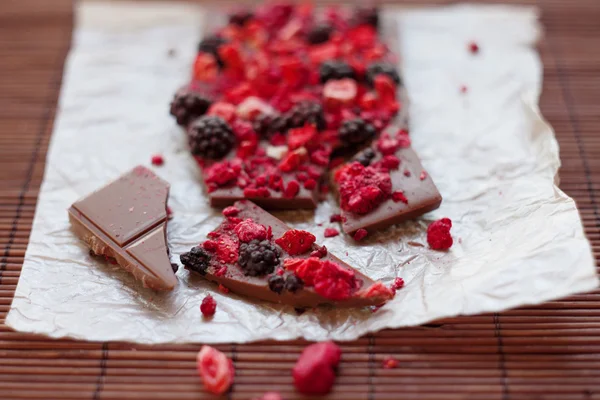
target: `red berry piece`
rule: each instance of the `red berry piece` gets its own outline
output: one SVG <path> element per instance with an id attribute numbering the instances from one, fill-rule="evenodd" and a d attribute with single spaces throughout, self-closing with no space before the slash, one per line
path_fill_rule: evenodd
<path id="1" fill-rule="evenodd" d="M 396 368 L 399 364 L 398 360 L 390 356 L 384 359 L 382 364 L 384 369 L 392 369 Z"/>
<path id="2" fill-rule="evenodd" d="M 299 230 L 292 229 L 284 233 L 285 234 L 274 242 L 280 246 L 280 247 L 290 255 L 297 255 L 305 253 L 309 251 L 316 240 L 316 237 L 307 231 Z"/>
<path id="3" fill-rule="evenodd" d="M 427 240 L 430 247 L 435 250 L 446 250 L 450 248 L 453 244 L 453 239 L 450 233 L 450 230 L 452 226 L 452 221 L 448 218 L 443 218 L 430 224 L 427 230 Z"/>
<path id="4" fill-rule="evenodd" d="M 396 277 L 391 287 L 392 290 L 395 291 L 400 289 L 404 287 L 405 283 L 403 279 L 398 277 L 397 279 Z"/>
<path id="5" fill-rule="evenodd" d="M 332 223 L 337 222 L 341 222 L 342 220 L 342 216 L 339 214 L 334 214 L 330 216 L 330 222 Z"/>
<path id="6" fill-rule="evenodd" d="M 469 51 L 473 54 L 477 54 L 479 51 L 479 47 L 477 43 L 473 41 L 469 43 L 468 46 Z"/>
<path id="7" fill-rule="evenodd" d="M 218 288 L 222 293 L 226 294 L 230 292 L 230 289 L 221 284 L 219 284 Z"/>
<path id="8" fill-rule="evenodd" d="M 311 147 L 311 145 L 315 145 L 314 140 L 317 134 L 317 131 L 314 125 L 306 125 L 300 128 L 290 129 L 288 132 L 287 142 L 289 150 L 294 150 L 301 147 Z"/>
<path id="9" fill-rule="evenodd" d="M 197 356 L 197 369 L 206 390 L 212 393 L 219 395 L 224 393 L 229 389 L 233 382 L 235 372 L 232 361 L 221 352 L 209 346 L 204 345 L 201 349 Z"/>
<path id="10" fill-rule="evenodd" d="M 236 116 L 236 106 L 230 103 L 224 102 L 217 102 L 212 104 L 208 110 L 206 115 L 212 115 L 221 117 L 224 120 L 229 123 L 233 122 Z"/>
<path id="11" fill-rule="evenodd" d="M 195 60 L 193 68 L 193 79 L 197 81 L 201 81 L 208 82 L 213 81 L 216 79 L 218 72 L 218 65 L 215 57 L 208 53 L 199 53 Z"/>
<path id="12" fill-rule="evenodd" d="M 229 206 L 224 209 L 222 213 L 225 217 L 234 217 L 238 214 L 240 210 L 234 206 Z"/>
<path id="13" fill-rule="evenodd" d="M 326 246 L 320 246 L 318 249 L 310 253 L 310 257 L 322 258 L 326 256 L 328 252 Z"/>
<path id="14" fill-rule="evenodd" d="M 217 304 L 213 297 L 211 295 L 207 295 L 203 300 L 200 307 L 200 310 L 204 317 L 211 317 L 215 314 L 216 310 Z"/>
<path id="15" fill-rule="evenodd" d="M 256 223 L 250 219 L 246 219 L 235 226 L 234 230 L 240 241 L 247 243 L 253 240 L 257 240 L 261 241 L 267 239 L 267 235 L 268 237 L 266 226 Z"/>
<path id="16" fill-rule="evenodd" d="M 158 154 L 151 156 L 151 161 L 152 165 L 158 166 L 162 166 L 164 163 L 164 159 L 162 155 Z"/>
<path id="17" fill-rule="evenodd" d="M 308 190 L 312 190 L 316 188 L 317 185 L 317 181 L 315 179 L 309 178 L 311 179 L 307 179 L 303 184 L 304 188 Z"/>
<path id="18" fill-rule="evenodd" d="M 330 392 L 335 380 L 335 369 L 340 362 L 341 354 L 340 348 L 332 342 L 325 342 L 313 344 L 305 348 L 293 369 L 294 384 L 296 388 L 300 393 L 312 395 L 324 395 Z"/>
<path id="19" fill-rule="evenodd" d="M 353 236 L 354 240 L 358 241 L 362 241 L 368 234 L 368 233 L 365 229 L 361 228 L 356 231 Z"/>
<path id="20" fill-rule="evenodd" d="M 173 212 L 171 208 L 172 207 L 167 206 L 166 209 L 167 218 L 170 219 L 173 217 Z"/>
<path id="21" fill-rule="evenodd" d="M 339 235 L 339 231 L 337 229 L 333 228 L 326 228 L 324 232 L 324 237 L 328 238 L 330 237 L 334 237 Z"/>
<path id="22" fill-rule="evenodd" d="M 426 171 L 423 170 L 420 175 L 419 179 L 422 181 L 426 179 L 427 178 L 427 174 Z"/>
<path id="23" fill-rule="evenodd" d="M 300 186 L 298 182 L 294 180 L 290 180 L 292 181 L 289 181 L 282 195 L 286 198 L 294 198 L 298 193 L 300 189 Z"/>
<path id="24" fill-rule="evenodd" d="M 325 103 L 331 107 L 337 107 L 352 104 L 357 96 L 358 90 L 356 82 L 350 78 L 346 78 L 344 79 L 327 81 L 323 89 L 323 95 Z"/>
<path id="25" fill-rule="evenodd" d="M 408 200 L 402 191 L 396 191 L 392 193 L 392 200 L 395 202 L 401 202 L 405 204 L 408 204 Z"/>

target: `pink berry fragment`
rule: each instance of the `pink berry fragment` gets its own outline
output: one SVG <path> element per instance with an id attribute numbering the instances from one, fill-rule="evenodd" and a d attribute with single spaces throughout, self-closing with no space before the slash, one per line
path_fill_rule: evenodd
<path id="1" fill-rule="evenodd" d="M 368 234 L 368 233 L 365 229 L 361 228 L 356 231 L 353 236 L 354 240 L 359 241 L 363 240 Z"/>
<path id="2" fill-rule="evenodd" d="M 339 231 L 337 229 L 333 228 L 326 228 L 324 232 L 324 237 L 328 238 L 330 237 L 334 237 L 338 235 L 339 235 Z"/>
<path id="3" fill-rule="evenodd" d="M 399 364 L 398 360 L 390 356 L 384 359 L 382 364 L 384 369 L 392 369 L 396 368 Z"/>
<path id="4" fill-rule="evenodd" d="M 211 317 L 215 314 L 216 310 L 217 304 L 213 297 L 211 295 L 207 295 L 203 300 L 201 304 L 200 309 L 204 317 Z"/>
<path id="5" fill-rule="evenodd" d="M 293 369 L 294 384 L 296 388 L 300 393 L 312 395 L 324 395 L 330 392 L 335 380 L 335 369 L 340 362 L 341 354 L 340 348 L 333 342 L 314 343 L 305 348 L 302 353 Z"/>
<path id="6" fill-rule="evenodd" d="M 220 395 L 226 392 L 231 386 L 233 382 L 235 372 L 232 361 L 223 353 L 209 346 L 204 345 L 201 349 L 197 356 L 197 369 L 206 390 L 214 394 Z"/>
<path id="7" fill-rule="evenodd" d="M 450 230 L 452 226 L 452 221 L 448 218 L 443 218 L 430 224 L 427 230 L 427 240 L 430 247 L 435 250 L 446 250 L 450 248 L 453 243 L 453 239 L 450 233 Z"/>
<path id="8" fill-rule="evenodd" d="M 341 222 L 342 220 L 342 216 L 339 214 L 334 214 L 330 216 L 330 222 L 332 223 L 337 222 Z"/>
<path id="9" fill-rule="evenodd" d="M 151 161 L 152 165 L 159 166 L 163 165 L 164 163 L 164 159 L 162 155 L 158 154 L 151 156 Z"/>
<path id="10" fill-rule="evenodd" d="M 479 51 L 479 47 L 477 43 L 473 41 L 469 43 L 468 47 L 469 51 L 473 54 L 477 54 Z"/>

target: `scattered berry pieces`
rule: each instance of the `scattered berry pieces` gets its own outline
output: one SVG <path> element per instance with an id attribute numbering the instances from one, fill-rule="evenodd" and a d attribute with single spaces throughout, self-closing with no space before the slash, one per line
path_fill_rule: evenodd
<path id="1" fill-rule="evenodd" d="M 217 304 L 213 297 L 211 295 L 207 295 L 203 300 L 200 307 L 200 310 L 204 317 L 209 318 L 207 317 L 211 317 L 215 314 L 216 310 Z"/>
<path id="2" fill-rule="evenodd" d="M 326 228 L 324 232 L 324 237 L 328 238 L 330 237 L 334 237 L 339 235 L 339 231 L 337 229 L 333 228 Z"/>
<path id="3" fill-rule="evenodd" d="M 274 241 L 278 245 L 291 256 L 302 254 L 308 252 L 311 248 L 313 244 L 316 240 L 316 237 L 307 231 L 293 229 L 284 233 L 282 237 Z"/>
<path id="4" fill-rule="evenodd" d="M 479 52 L 479 47 L 477 43 L 473 41 L 469 43 L 468 46 L 469 51 L 473 54 L 475 54 Z"/>
<path id="5" fill-rule="evenodd" d="M 450 248 L 453 244 L 453 239 L 450 233 L 450 230 L 452 226 L 452 221 L 448 218 L 443 218 L 432 223 L 428 226 L 427 233 L 427 240 L 430 247 L 435 250 L 446 250 Z"/>
<path id="6" fill-rule="evenodd" d="M 402 191 L 396 191 L 392 193 L 392 200 L 395 202 L 401 202 L 405 204 L 408 204 L 408 200 Z"/>
<path id="7" fill-rule="evenodd" d="M 163 156 L 159 154 L 156 154 L 151 157 L 151 161 L 152 165 L 158 166 L 162 166 L 164 164 L 164 160 Z"/>
<path id="8" fill-rule="evenodd" d="M 302 353 L 293 369 L 294 384 L 296 388 L 300 393 L 312 395 L 324 395 L 330 392 L 335 380 L 335 369 L 339 364 L 341 356 L 341 351 L 339 347 L 332 342 L 326 342 L 322 343 L 315 343 L 305 348 Z"/>
<path id="9" fill-rule="evenodd" d="M 399 364 L 398 360 L 390 356 L 385 358 L 384 359 L 382 364 L 384 369 L 392 369 L 396 368 Z"/>
<path id="10" fill-rule="evenodd" d="M 212 393 L 219 395 L 224 393 L 229 389 L 233 382 L 235 372 L 232 361 L 226 357 L 223 353 L 209 346 L 204 345 L 201 349 L 197 356 L 197 369 L 206 390 Z"/>
<path id="11" fill-rule="evenodd" d="M 368 233 L 365 229 L 361 228 L 356 231 L 353 236 L 354 240 L 358 241 L 362 241 L 368 234 Z"/>

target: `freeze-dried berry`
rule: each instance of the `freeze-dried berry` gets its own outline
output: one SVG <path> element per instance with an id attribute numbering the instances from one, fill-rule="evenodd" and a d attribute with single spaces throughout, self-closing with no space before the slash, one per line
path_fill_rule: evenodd
<path id="1" fill-rule="evenodd" d="M 368 233 L 365 229 L 361 228 L 356 231 L 353 236 L 354 240 L 358 241 L 362 241 L 368 234 Z"/>
<path id="2" fill-rule="evenodd" d="M 274 242 L 281 247 L 285 251 L 290 255 L 297 255 L 305 253 L 309 251 L 316 240 L 316 237 L 307 231 L 292 229 L 285 232 L 283 236 Z"/>
<path id="3" fill-rule="evenodd" d="M 399 85 L 401 81 L 400 77 L 394 65 L 387 63 L 375 63 L 368 66 L 366 72 L 366 78 L 369 85 L 373 86 L 375 82 L 375 77 L 380 74 L 384 74 L 391 78 L 393 82 L 397 85 Z"/>
<path id="4" fill-rule="evenodd" d="M 333 30 L 332 26 L 327 24 L 318 24 L 313 27 L 307 34 L 307 41 L 311 44 L 320 44 L 328 41 Z"/>
<path id="5" fill-rule="evenodd" d="M 352 67 L 348 63 L 341 61 L 324 61 L 319 67 L 319 74 L 321 83 L 324 83 L 330 80 L 338 80 L 346 78 L 355 79 L 355 73 Z"/>
<path id="6" fill-rule="evenodd" d="M 369 166 L 376 155 L 373 149 L 369 148 L 367 148 L 356 155 L 354 159 L 361 164 L 365 166 Z"/>
<path id="7" fill-rule="evenodd" d="M 174 116 L 177 122 L 181 126 L 187 126 L 192 120 L 205 114 L 212 104 L 212 100 L 207 96 L 192 90 L 186 89 L 182 89 L 176 93 L 170 105 L 170 114 Z"/>
<path id="8" fill-rule="evenodd" d="M 229 23 L 235 25 L 242 27 L 251 19 L 252 19 L 254 15 L 252 11 L 248 10 L 239 10 L 229 15 Z"/>
<path id="9" fill-rule="evenodd" d="M 427 233 L 427 240 L 430 247 L 435 250 L 446 250 L 450 248 L 453 244 L 453 239 L 450 233 L 450 230 L 452 226 L 452 221 L 448 218 L 443 218 L 432 223 L 428 226 Z"/>
<path id="10" fill-rule="evenodd" d="M 323 88 L 323 98 L 326 106 L 332 109 L 338 109 L 341 107 L 351 106 L 356 98 L 358 91 L 358 87 L 356 81 L 350 78 L 346 78 L 342 79 L 336 80 L 333 79 L 328 81 Z"/>
<path id="11" fill-rule="evenodd" d="M 335 370 L 340 361 L 341 355 L 341 351 L 339 347 L 332 342 L 325 342 L 312 344 L 304 349 L 293 369 L 294 384 L 296 388 L 300 393 L 312 395 L 324 395 L 328 393 L 333 386 L 335 379 Z"/>
<path id="12" fill-rule="evenodd" d="M 294 293 L 302 289 L 304 285 L 302 279 L 293 274 L 289 274 L 285 279 L 285 290 L 290 291 L 288 292 Z"/>
<path id="13" fill-rule="evenodd" d="M 217 395 L 225 393 L 232 385 L 235 373 L 232 361 L 226 357 L 223 353 L 205 344 L 201 349 L 197 356 L 197 369 L 206 390 Z"/>
<path id="14" fill-rule="evenodd" d="M 473 54 L 475 54 L 479 52 L 479 47 L 477 43 L 473 41 L 469 43 L 468 46 L 469 51 Z"/>
<path id="15" fill-rule="evenodd" d="M 265 226 L 257 223 L 250 219 L 246 219 L 235 226 L 234 230 L 240 241 L 245 243 L 250 242 L 255 240 L 262 241 L 267 239 L 267 230 Z"/>
<path id="16" fill-rule="evenodd" d="M 164 158 L 162 155 L 158 154 L 151 156 L 151 161 L 152 165 L 158 166 L 162 166 L 164 163 Z"/>
<path id="17" fill-rule="evenodd" d="M 385 358 L 384 359 L 382 363 L 384 369 L 392 369 L 396 368 L 399 364 L 398 360 L 390 356 Z"/>
<path id="18" fill-rule="evenodd" d="M 201 40 L 198 46 L 198 52 L 208 53 L 212 55 L 216 60 L 219 66 L 223 67 L 223 62 L 219 55 L 219 47 L 228 42 L 227 39 L 217 36 L 212 35 L 205 38 Z"/>
<path id="19" fill-rule="evenodd" d="M 273 275 L 269 277 L 268 281 L 269 289 L 274 292 L 280 294 L 283 290 L 285 286 L 285 281 L 283 277 L 278 275 Z"/>
<path id="20" fill-rule="evenodd" d="M 359 25 L 363 24 L 370 25 L 376 28 L 379 26 L 379 10 L 375 7 L 357 7 L 354 11 L 352 18 L 353 25 Z"/>
<path id="21" fill-rule="evenodd" d="M 214 299 L 211 295 L 207 295 L 203 300 L 200 307 L 201 313 L 202 313 L 204 317 L 211 317 L 215 314 L 217 305 L 216 301 Z"/>
<path id="22" fill-rule="evenodd" d="M 330 237 L 334 237 L 338 235 L 339 235 L 339 231 L 337 229 L 333 228 L 326 228 L 324 232 L 324 237 L 328 238 Z"/>
<path id="23" fill-rule="evenodd" d="M 184 267 L 200 274 L 205 275 L 209 265 L 211 257 L 205 250 L 197 246 L 192 248 L 189 252 L 184 253 L 180 255 L 180 260 Z"/>
<path id="24" fill-rule="evenodd" d="M 254 240 L 248 243 L 241 243 L 239 250 L 239 256 L 238 263 L 246 275 L 253 276 L 261 276 L 269 274 L 273 272 L 280 262 L 279 257 L 279 250 L 270 241 L 266 240 L 261 241 L 257 240 Z"/>
<path id="25" fill-rule="evenodd" d="M 325 129 L 326 123 L 322 106 L 318 102 L 303 101 L 293 107 L 287 114 L 287 123 L 288 128 L 292 128 L 301 127 L 307 124 L 312 124 L 319 130 Z"/>
<path id="26" fill-rule="evenodd" d="M 188 141 L 192 154 L 203 157 L 213 159 L 219 159 L 225 156 L 232 148 L 235 141 L 235 137 L 230 126 L 222 118 L 215 116 L 204 116 L 197 119 L 190 124 L 188 131 Z"/>
<path id="27" fill-rule="evenodd" d="M 259 114 L 254 120 L 252 124 L 255 132 L 264 138 L 269 138 L 273 135 L 277 133 L 285 134 L 290 127 L 288 115 L 277 114 L 273 115 L 267 114 Z"/>
<path id="28" fill-rule="evenodd" d="M 350 120 L 343 123 L 338 132 L 340 141 L 348 146 L 359 145 L 373 138 L 377 132 L 374 126 L 360 118 L 356 118 L 351 120 Z"/>

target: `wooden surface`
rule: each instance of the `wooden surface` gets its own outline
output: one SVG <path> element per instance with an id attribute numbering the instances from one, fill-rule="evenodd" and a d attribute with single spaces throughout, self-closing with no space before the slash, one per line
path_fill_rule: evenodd
<path id="1" fill-rule="evenodd" d="M 449 319 L 430 326 L 386 331 L 342 345 L 344 354 L 337 383 L 330 399 L 414 399 L 549 400 L 600 399 L 600 291 L 499 314 Z M 23 260 L 33 216 L 60 85 L 64 60 L 68 50 L 72 27 L 72 2 L 67 0 L 0 0 L 0 318 L 4 318 L 9 308 Z M 142 346 L 128 344 L 55 341 L 17 333 L 0 324 L 0 399 L 207 399 L 196 374 L 194 359 L 200 345 Z M 600 248 L 600 135 L 600 0 L 550 0 L 526 3 L 540 6 L 547 35 L 540 45 L 545 77 L 541 109 L 556 131 L 561 147 L 561 188 L 576 199 L 597 259 Z M 270 390 L 279 390 L 287 400 L 301 398 L 294 392 L 289 372 L 304 342 L 269 343 L 217 346 L 232 356 L 237 369 L 236 386 L 226 398 L 246 400 Z M 401 360 L 399 369 L 383 370 L 380 361 L 390 354 Z M 450 3 L 446 1 L 424 1 L 419 4 Z"/>

